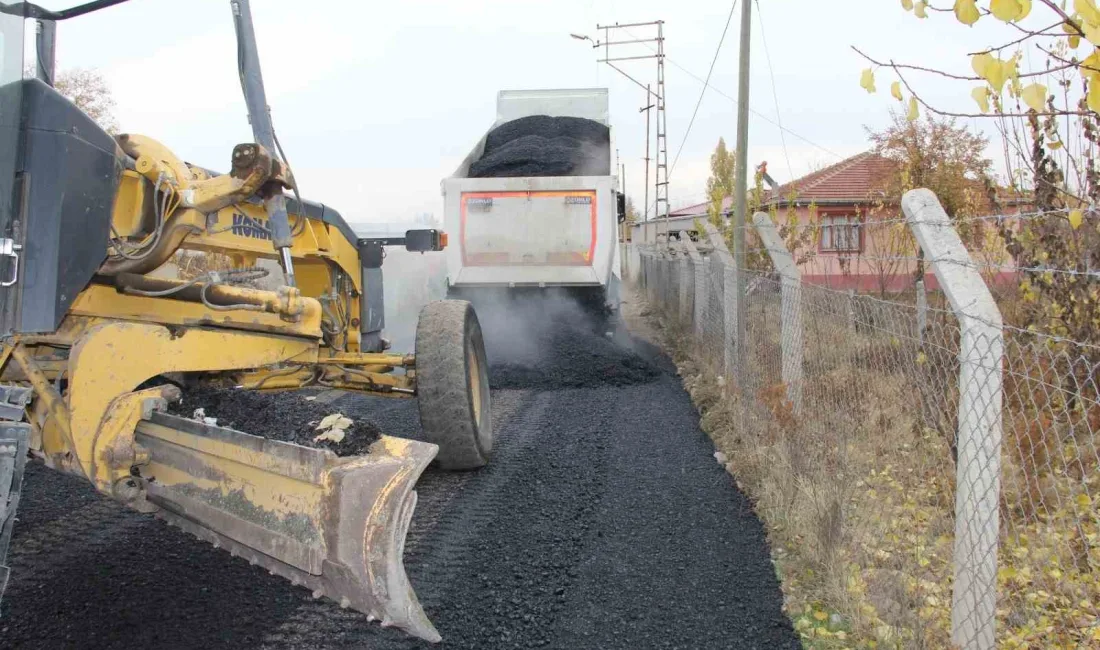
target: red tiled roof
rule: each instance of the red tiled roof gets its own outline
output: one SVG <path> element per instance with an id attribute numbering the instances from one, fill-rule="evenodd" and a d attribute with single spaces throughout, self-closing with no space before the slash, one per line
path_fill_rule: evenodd
<path id="1" fill-rule="evenodd" d="M 869 200 L 873 191 L 882 187 L 885 177 L 895 169 L 896 163 L 869 151 L 851 157 L 781 186 L 778 192 L 778 198 L 770 201 L 786 204 L 793 188 L 798 202 L 861 203 Z M 691 216 L 707 213 L 709 201 L 672 211 L 669 216 Z M 723 201 L 723 213 L 731 209 L 732 197 L 726 197 Z"/>
<path id="2" fill-rule="evenodd" d="M 883 188 L 886 177 L 896 169 L 897 163 L 869 151 L 856 155 L 779 187 L 779 203 L 786 203 L 793 190 L 799 202 L 840 202 L 861 203 L 869 200 L 874 191 Z"/>

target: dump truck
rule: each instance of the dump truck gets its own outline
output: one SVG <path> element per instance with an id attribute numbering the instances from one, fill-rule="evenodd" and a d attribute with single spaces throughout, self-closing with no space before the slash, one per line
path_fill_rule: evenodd
<path id="1" fill-rule="evenodd" d="M 505 90 L 498 92 L 496 119 L 452 175 L 442 181 L 445 215 L 444 228 L 456 238 L 446 253 L 448 288 L 452 295 L 476 298 L 485 294 L 513 295 L 518 292 L 560 289 L 575 295 L 583 304 L 611 314 L 618 310 L 621 279 L 618 227 L 625 217 L 625 204 L 611 160 L 612 147 L 607 88 L 587 89 Z"/>
<path id="2" fill-rule="evenodd" d="M 415 482 L 433 459 L 445 469 L 472 470 L 488 462 L 493 437 L 484 341 L 477 315 L 468 302 L 441 299 L 424 306 L 416 326 L 415 353 L 392 351 L 384 335 L 382 271 L 385 247 L 438 252 L 446 247 L 446 235 L 435 229 L 413 229 L 396 238 L 358 237 L 332 206 L 303 199 L 272 125 L 248 0 L 229 0 L 225 17 L 235 24 L 238 68 L 254 140 L 226 148 L 226 174 L 185 162 L 166 145 L 145 134 L 110 135 L 51 85 L 55 23 L 120 4 L 123 0 L 98 0 L 57 12 L 29 3 L 0 3 L 0 291 L 0 595 L 10 572 L 4 560 L 16 520 L 26 459 L 84 479 L 103 495 L 158 518 L 342 605 L 429 641 L 441 640 L 407 580 L 403 562 L 404 539 L 416 504 Z M 396 399 L 416 399 L 426 442 L 373 434 L 353 456 L 279 439 L 276 431 L 240 431 L 171 412 L 167 406 L 195 387 L 283 394 L 312 386 Z M 188 279 L 156 272 L 186 250 L 232 261 Z M 37 20 L 38 78 L 23 79 L 21 58 L 27 19 Z M 253 282 L 271 273 L 264 260 L 277 262 L 274 288 L 258 288 Z M 196 75 L 178 70 L 181 89 L 194 93 Z"/>

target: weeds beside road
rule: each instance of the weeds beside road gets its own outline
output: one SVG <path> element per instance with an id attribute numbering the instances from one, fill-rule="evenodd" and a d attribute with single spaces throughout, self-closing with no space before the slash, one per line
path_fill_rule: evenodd
<path id="1" fill-rule="evenodd" d="M 802 411 L 796 415 L 779 377 L 777 310 L 764 290 L 749 302 L 751 394 L 739 394 L 716 367 L 714 351 L 682 328 L 675 315 L 654 308 L 650 312 L 702 417 L 701 426 L 712 438 L 727 468 L 750 498 L 767 529 L 785 596 L 785 608 L 808 648 L 949 648 L 950 643 L 955 501 L 954 422 L 957 364 L 953 354 L 948 317 L 934 315 L 922 346 L 907 333 L 900 308 L 885 306 L 875 315 L 860 313 L 854 330 L 840 299 L 816 300 L 808 290 Z M 1089 494 L 1096 494 L 1100 476 L 1088 412 L 1073 408 L 1047 375 L 1055 371 L 1054 362 L 1036 362 L 1049 354 L 1031 343 L 1009 339 L 1006 349 L 1006 402 L 998 602 L 998 645 L 1007 648 L 1100 647 L 1100 580 L 1096 580 L 1098 515 Z"/>

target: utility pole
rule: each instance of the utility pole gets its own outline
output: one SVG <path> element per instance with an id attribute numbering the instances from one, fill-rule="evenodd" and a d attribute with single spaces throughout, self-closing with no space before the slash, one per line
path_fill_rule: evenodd
<path id="1" fill-rule="evenodd" d="M 649 221 L 649 203 L 648 199 L 649 193 L 650 146 L 651 138 L 650 130 L 651 120 L 651 114 L 650 110 L 655 106 L 650 101 L 651 92 L 650 85 L 646 85 L 646 90 L 646 106 L 640 110 L 646 112 L 646 133 L 645 156 L 645 179 L 644 186 L 645 190 L 644 207 L 644 221 Z"/>
<path id="2" fill-rule="evenodd" d="M 646 108 L 656 108 L 656 173 L 654 182 L 655 200 L 655 217 L 664 219 L 667 239 L 669 208 L 668 190 L 667 137 L 667 128 L 665 92 L 665 61 L 663 28 L 664 20 L 650 22 L 606 25 L 597 25 L 597 29 L 603 31 L 603 40 L 595 41 L 586 35 L 570 34 L 574 38 L 591 42 L 594 49 L 602 48 L 604 56 L 597 61 L 606 64 L 637 85 L 646 89 L 648 102 L 651 97 L 654 105 Z M 648 84 L 643 84 L 616 64 L 621 62 L 656 58 L 657 66 L 657 87 L 655 93 Z M 632 46 L 654 43 L 654 46 L 646 45 L 650 53 L 612 57 L 612 46 L 618 51 L 621 46 Z M 647 148 L 646 213 L 648 217 L 649 116 L 647 112 Z M 633 28 L 646 31 L 647 38 L 637 38 L 629 31 Z M 624 30 L 632 39 L 612 40 L 613 36 L 618 37 L 619 30 Z"/>
<path id="3" fill-rule="evenodd" d="M 668 195 L 669 188 L 667 155 L 668 151 L 667 140 L 666 89 L 665 85 L 663 21 L 657 21 L 657 74 L 656 155 L 657 161 L 655 183 L 655 213 L 661 214 L 663 204 L 663 212 L 665 223 L 666 243 L 669 239 L 669 211 L 670 207 Z"/>
<path id="4" fill-rule="evenodd" d="M 737 125 L 737 158 L 733 244 L 734 269 L 736 278 L 736 325 L 737 377 L 739 387 L 744 388 L 745 346 L 746 320 L 746 285 L 745 270 L 746 266 L 745 231 L 747 220 L 747 160 L 748 138 L 751 6 L 751 0 L 742 0 L 739 64 L 739 79 Z"/>
<path id="5" fill-rule="evenodd" d="M 627 198 L 626 195 L 626 180 L 625 163 L 621 163 L 621 175 L 620 180 L 621 188 L 621 194 L 623 195 L 624 205 L 624 216 L 621 228 L 621 236 L 620 241 L 626 242 L 627 238 L 628 226 L 627 222 L 626 205 Z"/>

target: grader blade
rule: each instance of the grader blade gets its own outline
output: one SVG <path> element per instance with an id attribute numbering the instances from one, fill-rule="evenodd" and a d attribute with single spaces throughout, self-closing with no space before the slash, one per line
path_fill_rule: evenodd
<path id="1" fill-rule="evenodd" d="M 438 451 L 436 445 L 383 436 L 363 456 L 338 457 L 332 451 L 307 448 L 156 412 L 138 424 L 135 440 L 150 456 L 140 473 L 146 500 L 158 508 L 157 515 L 180 528 L 312 590 L 315 597 L 323 596 L 362 612 L 385 626 L 395 626 L 433 643 L 441 639 L 418 602 L 403 567 L 404 542 L 416 501 L 415 482 Z"/>

